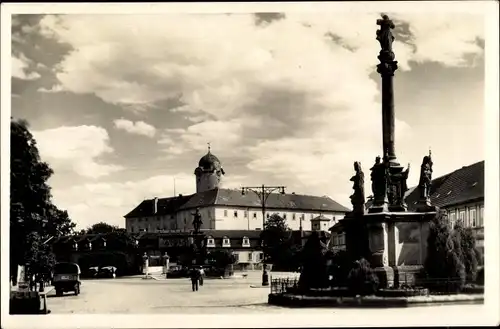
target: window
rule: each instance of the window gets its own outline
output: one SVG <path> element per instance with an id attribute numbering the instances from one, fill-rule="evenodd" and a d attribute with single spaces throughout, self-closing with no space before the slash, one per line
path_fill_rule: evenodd
<path id="1" fill-rule="evenodd" d="M 253 254 L 254 253 L 250 252 L 248 254 L 248 261 L 252 262 L 253 260 Z"/>
<path id="2" fill-rule="evenodd" d="M 343 233 L 339 235 L 339 245 L 344 245 L 345 243 L 345 233 L 344 235 Z"/>
<path id="3" fill-rule="evenodd" d="M 237 218 L 238 216 L 238 212 L 236 209 L 234 212 L 234 217 Z"/>
<path id="4" fill-rule="evenodd" d="M 285 213 L 283 213 L 283 219 L 287 220 L 285 219 L 287 219 L 287 214 Z"/>
<path id="5" fill-rule="evenodd" d="M 339 244 L 339 237 L 336 233 L 333 237 L 333 242 L 334 246 L 340 245 Z"/>
<path id="6" fill-rule="evenodd" d="M 215 247 L 215 243 L 213 238 L 212 237 L 208 237 L 207 240 L 207 247 Z"/>
<path id="7" fill-rule="evenodd" d="M 253 218 L 257 218 L 257 213 L 254 212 L 253 214 Z"/>
<path id="8" fill-rule="evenodd" d="M 243 237 L 243 239 L 242 246 L 245 247 L 250 247 L 250 242 L 248 237 Z"/>
<path id="9" fill-rule="evenodd" d="M 223 241 L 222 246 L 225 247 L 230 247 L 230 240 L 229 238 L 225 236 L 224 238 L 223 236 Z"/>
<path id="10" fill-rule="evenodd" d="M 142 222 L 142 218 L 138 218 L 138 220 L 137 218 L 138 222 Z"/>
<path id="11" fill-rule="evenodd" d="M 268 219 L 270 218 L 270 214 L 268 212 L 266 215 L 267 220 Z"/>
<path id="12" fill-rule="evenodd" d="M 470 224 L 472 227 L 476 227 L 478 223 L 477 222 L 476 213 L 476 209 L 474 208 L 469 210 L 469 220 Z"/>
<path id="13" fill-rule="evenodd" d="M 292 215 L 292 220 L 296 220 L 296 215 L 294 212 Z"/>
<path id="14" fill-rule="evenodd" d="M 259 260 L 261 260 L 261 262 L 264 258 L 264 254 L 262 252 L 260 253 L 259 254 Z"/>
<path id="15" fill-rule="evenodd" d="M 478 225 L 479 227 L 483 227 L 484 226 L 483 219 L 484 206 L 481 206 L 480 209 L 479 214 L 479 218 Z"/>
<path id="16" fill-rule="evenodd" d="M 314 214 L 310 214 L 310 219 L 313 219 L 314 218 Z"/>
<path id="17" fill-rule="evenodd" d="M 131 232 L 134 233 L 135 228 L 132 226 L 131 228 Z"/>
<path id="18" fill-rule="evenodd" d="M 460 221 L 462 225 L 463 225 L 467 224 L 465 222 L 465 210 L 463 210 L 459 212 L 459 216 L 458 220 Z"/>
<path id="19" fill-rule="evenodd" d="M 246 209 L 244 212 L 244 218 L 247 218 L 248 216 L 248 212 Z"/>
<path id="20" fill-rule="evenodd" d="M 224 217 L 227 217 L 228 215 L 227 210 L 224 210 Z"/>

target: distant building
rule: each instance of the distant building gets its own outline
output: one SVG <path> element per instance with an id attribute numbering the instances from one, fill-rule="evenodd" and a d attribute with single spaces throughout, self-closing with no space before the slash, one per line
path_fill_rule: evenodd
<path id="1" fill-rule="evenodd" d="M 208 153 L 199 160 L 198 166 L 194 172 L 196 179 L 196 194 L 182 195 L 164 198 L 155 198 L 142 201 L 139 205 L 125 216 L 126 230 L 131 233 L 144 232 L 154 232 L 181 231 L 188 232 L 192 230 L 193 214 L 198 207 L 204 223 L 200 229 L 209 230 L 262 230 L 263 218 L 261 202 L 255 193 L 250 192 L 243 195 L 240 190 L 220 188 L 222 178 L 225 173 L 218 158 L 211 153 L 209 148 Z M 284 218 L 288 226 L 293 230 L 298 230 L 302 227 L 305 232 L 313 229 L 312 224 L 315 218 L 321 218 L 321 229 L 326 231 L 350 210 L 327 196 L 314 196 L 291 193 L 286 194 L 272 193 L 266 203 L 265 217 L 269 218 L 272 214 L 277 214 Z"/>
<path id="2" fill-rule="evenodd" d="M 484 253 L 484 220 L 483 216 L 484 208 L 484 160 L 468 166 L 463 167 L 443 176 L 436 178 L 432 181 L 431 192 L 431 203 L 441 209 L 446 211 L 451 226 L 459 220 L 466 227 L 470 227 L 475 231 L 477 242 L 477 247 Z M 332 233 L 331 242 L 333 249 L 345 249 L 345 235 L 340 228 L 340 225 L 335 225 L 330 229 Z M 419 198 L 419 191 L 418 187 L 413 187 L 407 191 L 405 200 L 408 206 L 408 211 L 414 211 Z M 371 202 L 367 202 L 368 207 Z"/>

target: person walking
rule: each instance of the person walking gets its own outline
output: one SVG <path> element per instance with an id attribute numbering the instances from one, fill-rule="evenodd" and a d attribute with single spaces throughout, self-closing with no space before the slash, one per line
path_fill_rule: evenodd
<path id="1" fill-rule="evenodd" d="M 194 267 L 191 270 L 190 276 L 192 285 L 192 291 L 198 291 L 199 282 L 200 276 L 200 270 Z"/>
<path id="2" fill-rule="evenodd" d="M 200 277 L 200 286 L 203 286 L 205 272 L 204 271 L 203 266 L 201 266 L 199 267 Z"/>

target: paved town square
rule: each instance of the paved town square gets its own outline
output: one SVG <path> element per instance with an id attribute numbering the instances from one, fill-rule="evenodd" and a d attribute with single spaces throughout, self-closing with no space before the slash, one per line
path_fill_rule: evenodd
<path id="1" fill-rule="evenodd" d="M 197 292 L 192 292 L 189 279 L 175 279 L 159 281 L 153 280 L 144 280 L 139 277 L 116 279 L 83 280 L 81 293 L 78 297 L 70 293 L 60 297 L 56 297 L 54 292 L 49 292 L 48 305 L 52 315 L 76 314 L 166 314 L 186 313 L 195 314 L 232 314 L 236 313 L 251 314 L 266 314 L 289 313 L 299 314 L 324 313 L 325 308 L 287 308 L 268 305 L 267 298 L 270 290 L 265 288 L 252 288 L 251 285 L 259 285 L 259 277 L 256 273 L 245 279 L 220 279 L 206 280 L 203 287 Z M 426 306 L 417 308 L 429 312 L 441 309 L 448 314 L 476 309 L 480 309 L 483 305 L 448 305 L 446 306 Z M 342 314 L 352 312 L 370 312 L 370 309 L 335 308 L 327 310 L 333 314 Z M 379 310 L 377 312 L 394 312 L 393 308 Z M 410 310 L 418 309 L 415 307 Z"/>

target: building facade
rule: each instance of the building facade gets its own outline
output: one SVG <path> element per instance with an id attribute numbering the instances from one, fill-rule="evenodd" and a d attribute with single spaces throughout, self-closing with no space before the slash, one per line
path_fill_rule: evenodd
<path id="1" fill-rule="evenodd" d="M 225 173 L 218 158 L 209 151 L 200 160 L 198 166 L 195 170 L 197 193 L 190 195 L 179 195 L 175 197 L 163 198 L 155 198 L 143 201 L 134 209 L 125 216 L 126 230 L 131 233 L 144 232 L 155 232 L 178 231 L 188 232 L 192 230 L 193 213 L 198 209 L 202 217 L 203 224 L 200 229 L 209 230 L 263 230 L 263 215 L 267 220 L 272 214 L 277 214 L 284 218 L 290 229 L 309 231 L 313 229 L 313 223 L 315 218 L 321 217 L 321 229 L 326 231 L 350 210 L 326 196 L 320 196 L 302 195 L 293 193 L 287 194 L 272 193 L 267 200 L 264 215 L 261 202 L 257 195 L 251 192 L 242 194 L 240 190 L 220 188 L 220 184 Z"/>

